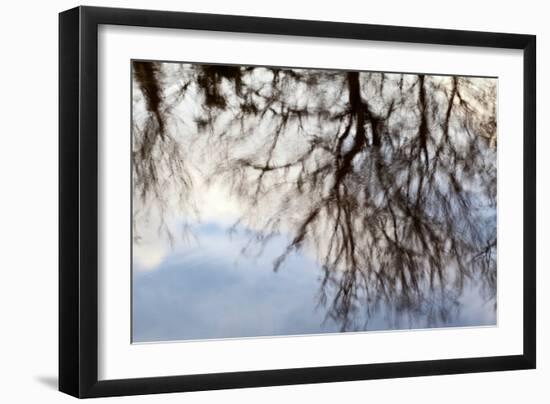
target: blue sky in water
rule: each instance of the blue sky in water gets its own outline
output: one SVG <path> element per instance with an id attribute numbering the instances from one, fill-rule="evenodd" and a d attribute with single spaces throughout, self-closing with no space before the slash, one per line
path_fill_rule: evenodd
<path id="1" fill-rule="evenodd" d="M 319 304 L 319 294 L 323 273 L 319 265 L 312 259 L 299 252 L 292 253 L 276 273 L 273 269 L 273 262 L 285 249 L 287 244 L 282 236 L 271 240 L 259 255 L 257 248 L 242 252 L 254 234 L 240 230 L 229 234 L 229 226 L 213 222 L 193 225 L 190 229 L 194 237 L 169 249 L 156 266 L 143 272 L 134 262 L 133 283 L 133 342 L 145 342 L 223 338 L 314 334 L 340 331 L 340 325 L 335 321 L 326 317 L 327 307 Z M 495 324 L 495 314 L 491 305 L 484 302 L 476 291 L 466 289 L 463 294 L 461 310 L 450 320 L 434 326 L 470 326 Z M 369 318 L 368 330 L 407 328 L 425 328 L 427 324 L 424 316 L 410 317 L 398 324 L 388 322 L 388 311 L 383 307 Z M 364 319 L 364 313 L 359 313 L 357 318 Z"/>

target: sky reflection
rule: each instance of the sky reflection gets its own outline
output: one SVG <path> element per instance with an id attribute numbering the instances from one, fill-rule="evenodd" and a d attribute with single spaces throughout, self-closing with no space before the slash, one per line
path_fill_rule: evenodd
<path id="1" fill-rule="evenodd" d="M 132 114 L 133 337 L 135 342 L 306 334 L 496 324 L 497 266 L 497 116 L 497 79 L 487 78 L 249 66 L 133 61 Z"/>
<path id="2" fill-rule="evenodd" d="M 331 318 L 326 318 L 326 310 L 319 303 L 319 291 L 321 287 L 321 270 L 317 263 L 301 254 L 294 252 L 280 271 L 273 271 L 273 262 L 285 247 L 287 242 L 281 237 L 272 240 L 260 255 L 241 252 L 249 244 L 250 234 L 243 231 L 229 232 L 229 227 L 213 222 L 192 225 L 192 230 L 196 237 L 193 242 L 181 244 L 168 252 L 157 266 L 143 270 L 138 262 L 134 262 L 133 285 L 133 342 L 175 341 L 180 340 L 331 333 L 340 331 L 340 325 Z M 495 325 L 495 315 L 492 305 L 483 301 L 475 287 L 471 285 L 463 291 L 460 310 L 447 322 L 435 322 L 432 327 Z M 368 319 L 368 330 L 423 328 L 427 326 L 425 316 L 401 315 L 396 319 L 392 317 L 387 308 L 382 307 Z M 355 313 L 357 323 L 365 323 L 366 313 Z"/>

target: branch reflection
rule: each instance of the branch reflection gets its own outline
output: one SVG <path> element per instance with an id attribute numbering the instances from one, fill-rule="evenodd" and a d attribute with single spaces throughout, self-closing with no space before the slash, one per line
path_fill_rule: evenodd
<path id="1" fill-rule="evenodd" d="M 466 77 L 233 66 L 134 62 L 133 166 L 134 200 L 134 234 L 140 235 L 140 226 L 150 225 L 147 216 L 157 215 L 163 229 L 170 198 L 176 197 L 179 215 L 189 218 L 200 214 L 194 203 L 194 194 L 221 184 L 241 206 L 236 225 L 253 230 L 249 248 L 259 254 L 272 238 L 284 234 L 290 241 L 273 264 L 274 271 L 284 270 L 285 260 L 294 251 L 314 257 L 323 269 L 319 303 L 344 331 L 368 329 L 368 317 L 383 305 L 397 315 L 422 316 L 428 324 L 449 319 L 460 308 L 458 302 L 467 281 L 481 286 L 485 300 L 496 305 L 496 79 Z"/>

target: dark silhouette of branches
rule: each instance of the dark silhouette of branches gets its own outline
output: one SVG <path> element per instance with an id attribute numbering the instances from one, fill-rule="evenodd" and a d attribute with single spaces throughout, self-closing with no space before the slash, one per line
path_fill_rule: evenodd
<path id="1" fill-rule="evenodd" d="M 327 316 L 339 322 L 342 330 L 363 329 L 368 325 L 355 323 L 359 311 L 367 316 L 383 304 L 399 313 L 406 312 L 425 316 L 428 322 L 446 321 L 456 309 L 465 281 L 482 284 L 486 299 L 495 301 L 496 287 L 496 80 L 422 75 L 207 65 L 181 65 L 178 95 L 191 91 L 198 106 L 192 117 L 195 124 L 191 138 L 206 138 L 208 147 L 193 151 L 214 162 L 206 176 L 207 182 L 224 181 L 242 204 L 243 214 L 238 223 L 255 231 L 254 239 L 261 248 L 275 236 L 283 233 L 290 240 L 273 265 L 279 271 L 288 256 L 297 250 L 316 259 L 324 267 L 320 302 L 328 308 Z M 188 186 L 178 144 L 174 135 L 168 137 L 167 122 L 176 102 L 163 102 L 159 66 L 154 65 L 134 67 L 134 77 L 146 102 L 147 118 L 140 128 L 134 154 L 134 174 L 138 192 L 155 194 L 162 200 L 163 180 L 179 180 L 183 190 Z M 155 166 L 161 160 L 151 149 L 159 144 L 168 170 L 161 179 Z"/>

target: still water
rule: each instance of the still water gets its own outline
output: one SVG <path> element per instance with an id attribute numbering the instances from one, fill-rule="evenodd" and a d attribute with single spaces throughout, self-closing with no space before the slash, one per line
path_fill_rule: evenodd
<path id="1" fill-rule="evenodd" d="M 335 319 L 327 318 L 327 309 L 319 301 L 319 293 L 322 286 L 321 268 L 315 261 L 299 253 L 292 253 L 284 267 L 275 272 L 272 263 L 288 243 L 282 237 L 272 240 L 260 255 L 242 252 L 250 243 L 250 232 L 238 231 L 229 233 L 229 228 L 220 223 L 211 222 L 194 226 L 195 240 L 168 251 L 158 264 L 146 269 L 139 267 L 139 262 L 134 262 L 133 283 L 133 342 L 175 341 L 179 340 L 312 334 L 339 332 L 342 325 Z M 494 325 L 496 320 L 493 303 L 485 302 L 475 285 L 470 284 L 462 293 L 457 306 L 446 322 L 438 318 L 429 322 L 425 313 L 395 313 L 394 309 L 382 307 L 368 317 L 364 310 L 354 314 L 356 329 L 380 330 L 437 327 Z"/>
<path id="2" fill-rule="evenodd" d="M 496 325 L 497 215 L 497 80 L 491 78 L 182 63 L 133 62 L 132 113 L 133 253 L 133 341 L 142 342 L 488 325 Z"/>

